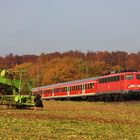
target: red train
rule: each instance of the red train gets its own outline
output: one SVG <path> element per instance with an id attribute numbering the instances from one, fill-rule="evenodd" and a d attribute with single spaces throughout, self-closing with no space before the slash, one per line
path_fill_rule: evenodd
<path id="1" fill-rule="evenodd" d="M 110 101 L 123 100 L 136 99 L 140 99 L 140 72 L 122 72 L 120 73 L 116 73 L 103 76 L 90 78 L 74 81 L 57 84 L 33 88 L 32 92 L 35 94 L 39 94 L 38 93 L 42 95 L 42 99 L 68 99 L 72 99 L 77 100 L 82 99 L 91 100 Z"/>

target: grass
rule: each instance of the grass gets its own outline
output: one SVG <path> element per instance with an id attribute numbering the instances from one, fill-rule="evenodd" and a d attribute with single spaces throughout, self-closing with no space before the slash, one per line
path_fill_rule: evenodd
<path id="1" fill-rule="evenodd" d="M 77 139 L 84 140 L 90 140 L 94 139 L 101 140 L 140 140 L 140 102 L 133 102 L 111 103 L 105 103 L 101 102 L 97 103 L 91 102 L 68 102 L 52 101 L 43 102 L 45 106 L 44 110 L 28 110 L 0 109 L 0 140 L 10 140 L 8 139 L 16 140 L 14 139 L 21 140 L 30 140 L 34 139 L 39 140 L 79 140 Z"/>

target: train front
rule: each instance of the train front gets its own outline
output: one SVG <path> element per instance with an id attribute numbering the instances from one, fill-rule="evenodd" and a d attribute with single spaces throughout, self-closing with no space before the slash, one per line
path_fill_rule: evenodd
<path id="1" fill-rule="evenodd" d="M 125 76 L 125 85 L 128 91 L 129 95 L 130 96 L 135 99 L 140 99 L 140 72 L 135 72 L 127 74 Z"/>

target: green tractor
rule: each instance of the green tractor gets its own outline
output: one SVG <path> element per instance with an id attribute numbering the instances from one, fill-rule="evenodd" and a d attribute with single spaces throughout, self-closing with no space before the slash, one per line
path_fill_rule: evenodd
<path id="1" fill-rule="evenodd" d="M 1 70 L 0 73 L 0 105 L 7 105 L 8 107 L 23 108 L 30 108 L 35 106 L 34 100 L 34 96 L 32 95 L 31 88 L 31 83 L 27 81 L 27 78 L 24 79 L 25 72 L 21 71 L 20 73 L 9 71 L 5 70 Z M 18 78 L 15 77 L 17 76 Z"/>

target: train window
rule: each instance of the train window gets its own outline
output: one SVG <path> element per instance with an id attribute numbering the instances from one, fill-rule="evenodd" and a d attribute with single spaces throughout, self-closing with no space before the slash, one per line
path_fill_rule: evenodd
<path id="1" fill-rule="evenodd" d="M 116 81 L 119 81 L 120 79 L 120 77 L 118 76 L 116 76 Z"/>
<path id="2" fill-rule="evenodd" d="M 112 78 L 114 77 L 108 77 L 107 81 L 108 79 L 108 82 L 112 82 Z"/>
<path id="3" fill-rule="evenodd" d="M 140 79 L 140 74 L 136 74 L 136 78 L 139 79 Z"/>
<path id="4" fill-rule="evenodd" d="M 103 83 L 103 79 L 104 78 L 100 79 L 100 83 Z"/>
<path id="5" fill-rule="evenodd" d="M 111 77 L 107 77 L 107 81 L 110 82 L 111 82 Z"/>
<path id="6" fill-rule="evenodd" d="M 59 88 L 59 92 L 62 92 L 62 88 Z"/>
<path id="7" fill-rule="evenodd" d="M 92 83 L 88 84 L 90 85 L 89 88 L 92 89 L 93 85 Z"/>
<path id="8" fill-rule="evenodd" d="M 76 88 L 76 90 L 79 90 L 80 89 L 80 85 L 77 85 Z"/>
<path id="9" fill-rule="evenodd" d="M 104 83 L 104 78 L 101 78 L 100 81 L 100 83 Z"/>
<path id="10" fill-rule="evenodd" d="M 45 94 L 49 94 L 50 90 L 45 90 L 44 92 Z"/>
<path id="11" fill-rule="evenodd" d="M 80 85 L 78 85 L 77 88 L 77 90 L 80 90 Z"/>
<path id="12" fill-rule="evenodd" d="M 115 81 L 114 80 L 114 77 L 111 77 L 111 82 Z"/>
<path id="13" fill-rule="evenodd" d="M 90 87 L 93 88 L 93 83 L 90 83 Z"/>
<path id="14" fill-rule="evenodd" d="M 56 92 L 59 92 L 59 88 L 58 89 L 57 87 Z"/>
<path id="15" fill-rule="evenodd" d="M 65 87 L 64 89 L 65 93 L 67 91 L 67 87 Z"/>
<path id="16" fill-rule="evenodd" d="M 85 84 L 85 89 L 88 89 L 88 84 Z"/>
<path id="17" fill-rule="evenodd" d="M 128 75 L 125 75 L 125 79 L 128 80 L 133 80 L 134 79 L 134 75 L 130 74 L 126 74 Z"/>
<path id="18" fill-rule="evenodd" d="M 81 86 L 80 84 L 79 89 L 82 90 L 82 85 Z"/>
<path id="19" fill-rule="evenodd" d="M 92 87 L 90 88 L 94 88 L 94 83 L 91 83 Z"/>
<path id="20" fill-rule="evenodd" d="M 108 78 L 103 78 L 99 79 L 99 83 L 105 83 L 113 81 L 113 77 L 106 77 Z"/>
<path id="21" fill-rule="evenodd" d="M 105 78 L 103 78 L 102 81 L 103 84 L 105 82 Z"/>
<path id="22" fill-rule="evenodd" d="M 81 86 L 79 84 L 78 89 L 79 90 L 81 90 Z"/>
<path id="23" fill-rule="evenodd" d="M 62 92 L 64 92 L 64 88 L 62 88 Z"/>
<path id="24" fill-rule="evenodd" d="M 75 91 L 80 89 L 80 85 L 76 85 L 78 86 L 74 86 L 70 87 L 70 91 Z"/>
<path id="25" fill-rule="evenodd" d="M 63 91 L 60 89 L 62 88 L 55 88 L 54 91 L 55 93 Z"/>
<path id="26" fill-rule="evenodd" d="M 62 92 L 66 92 L 66 87 L 63 87 L 62 90 Z"/>
<path id="27" fill-rule="evenodd" d="M 105 78 L 104 80 L 105 84 L 107 82 L 107 78 Z"/>
<path id="28" fill-rule="evenodd" d="M 88 83 L 90 84 L 85 84 L 85 89 L 90 89 L 94 88 L 94 83 Z M 82 90 L 82 85 L 81 88 Z"/>
<path id="29" fill-rule="evenodd" d="M 124 80 L 124 75 L 121 75 L 121 80 Z"/>
<path id="30" fill-rule="evenodd" d="M 75 86 L 72 86 L 72 91 L 76 90 L 75 89 Z"/>
<path id="31" fill-rule="evenodd" d="M 62 90 L 62 92 L 65 92 L 65 87 L 63 87 Z"/>
<path id="32" fill-rule="evenodd" d="M 76 90 L 75 89 L 74 85 L 72 88 L 72 91 Z"/>
<path id="33" fill-rule="evenodd" d="M 117 81 L 116 75 L 115 77 L 114 75 L 114 80 L 112 81 Z"/>

